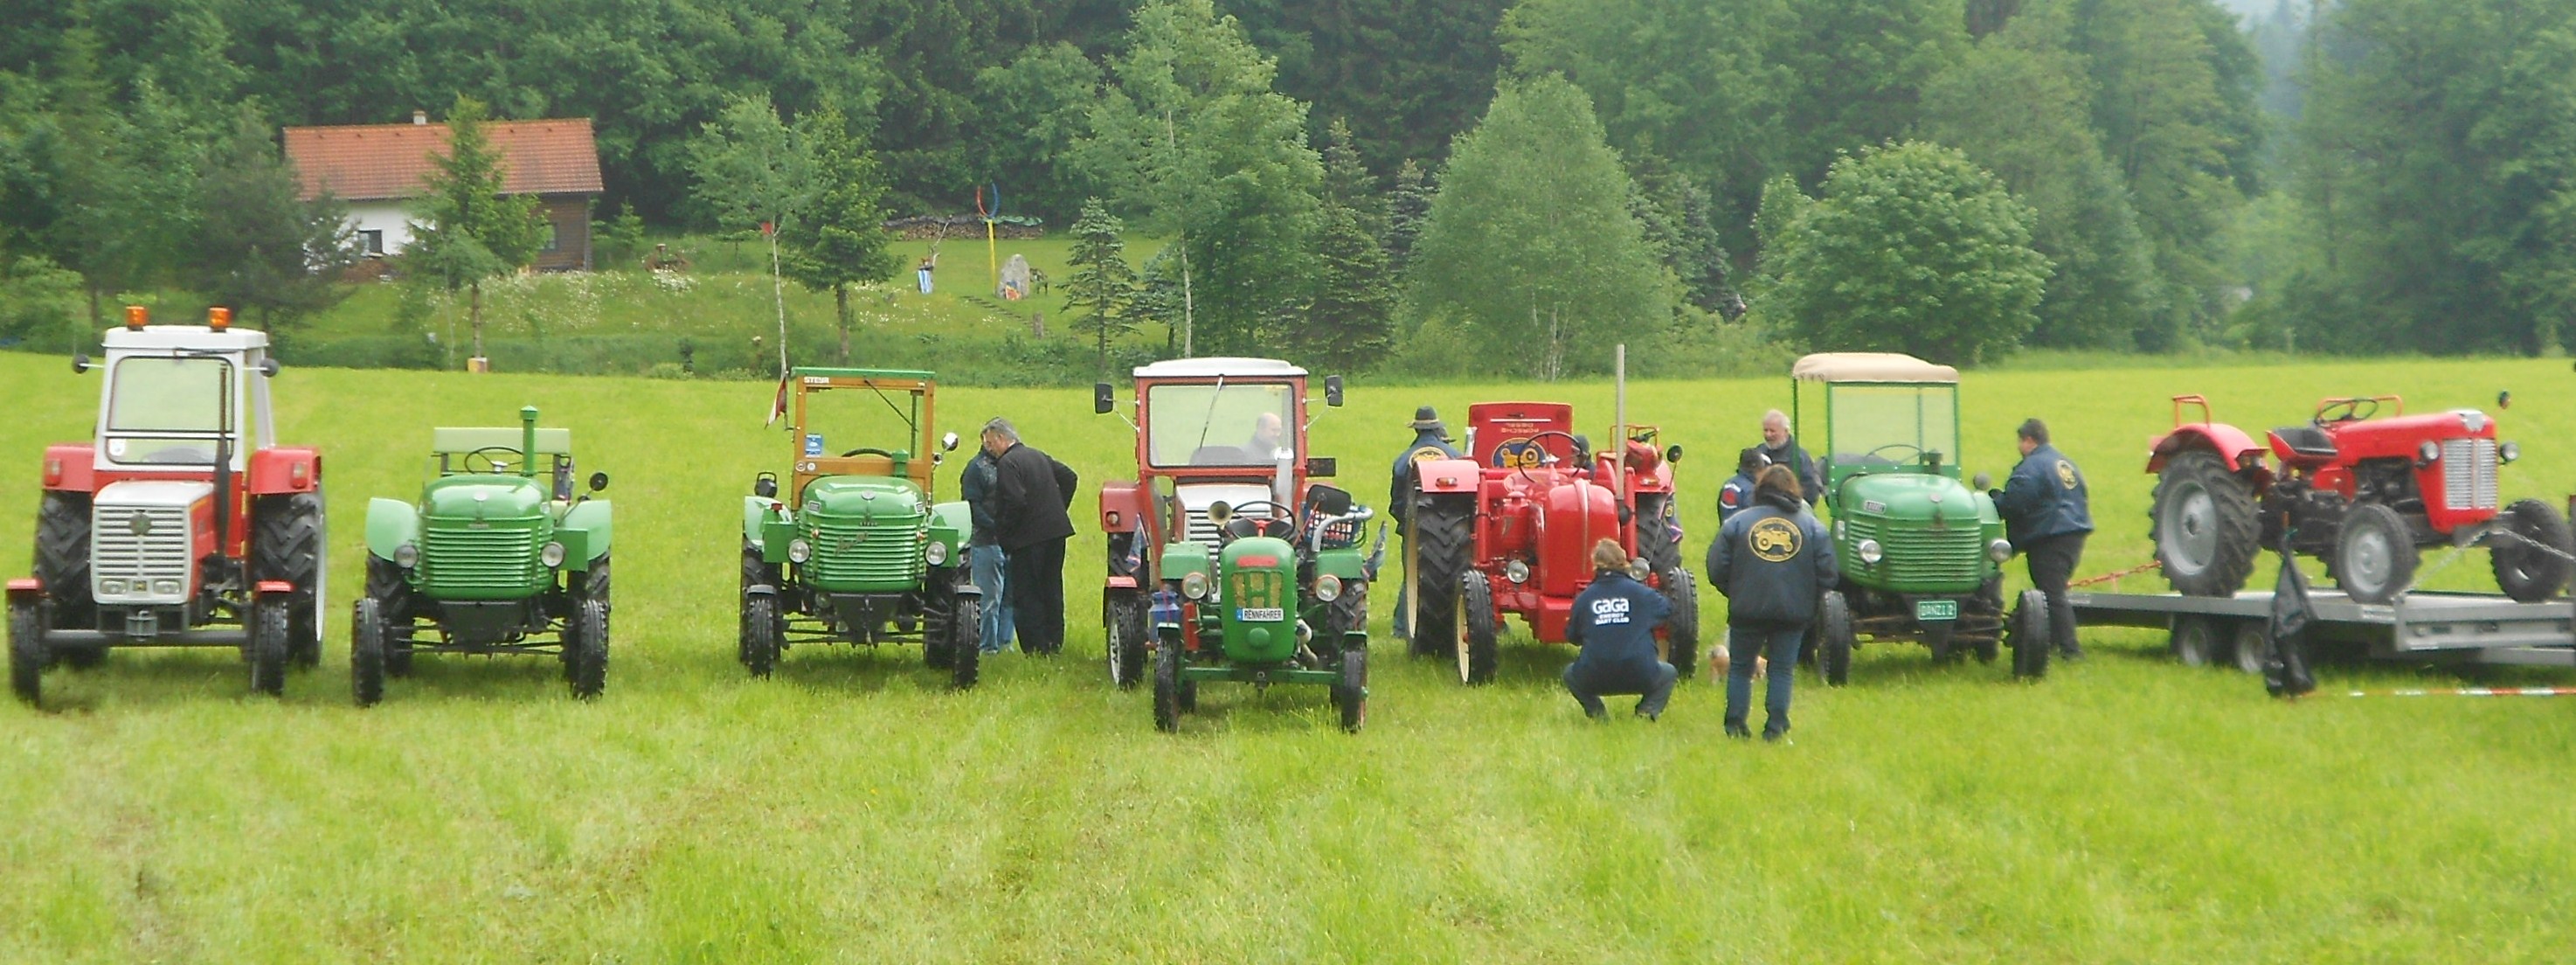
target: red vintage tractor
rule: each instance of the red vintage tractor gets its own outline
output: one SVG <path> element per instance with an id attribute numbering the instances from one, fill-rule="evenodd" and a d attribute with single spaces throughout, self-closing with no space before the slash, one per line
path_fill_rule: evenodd
<path id="1" fill-rule="evenodd" d="M 1661 634 L 1669 662 L 1687 676 L 1696 662 L 1698 634 L 1695 583 L 1680 554 L 1681 531 L 1673 503 L 1672 465 L 1680 456 L 1679 446 L 1657 450 L 1655 426 L 1620 425 L 1616 450 L 1596 453 L 1575 433 L 1571 405 L 1551 402 L 1496 402 L 1471 405 L 1465 458 L 1422 461 L 1416 467 L 1415 537 L 1420 568 L 1413 638 L 1416 655 L 1435 656 L 1449 643 L 1463 683 L 1488 683 L 1498 669 L 1501 616 L 1518 615 L 1540 642 L 1564 642 L 1573 599 L 1593 577 L 1590 549 L 1601 538 L 1614 538 L 1630 553 L 1637 576 L 1664 594 L 1674 609 Z"/>
<path id="2" fill-rule="evenodd" d="M 228 309 L 210 309 L 207 326 L 150 326 L 143 307 L 131 307 L 124 327 L 106 332 L 102 402 L 93 441 L 49 446 L 44 455 L 33 577 L 7 581 L 9 664 L 12 690 L 31 705 L 39 700 L 41 671 L 60 660 L 78 668 L 96 665 L 112 647 L 213 646 L 239 648 L 249 663 L 251 685 L 257 693 L 280 694 L 287 664 L 314 665 L 323 631 L 325 537 L 320 455 L 313 449 L 277 445 L 268 386 L 276 371 L 265 333 L 231 328 Z M 93 367 L 84 355 L 74 359 L 75 372 Z"/>
<path id="3" fill-rule="evenodd" d="M 2523 603 L 2548 599 L 2567 586 L 2569 531 L 2566 518 L 2542 500 L 2521 500 L 2499 509 L 2499 468 L 2519 455 L 2515 443 L 2497 441 L 2495 420 L 2474 408 L 2408 416 L 2396 395 L 2323 399 L 2307 423 L 2270 430 L 2263 445 L 2235 426 L 2214 422 L 2205 397 L 2174 396 L 2174 429 L 2154 441 L 2147 471 L 2159 476 L 2150 515 L 2157 560 L 2173 588 L 2190 596 L 2228 596 L 2244 586 L 2260 549 L 2280 547 L 2286 534 L 2291 551 L 2324 557 L 2328 573 L 2350 598 L 2365 603 L 2386 602 L 2411 586 L 2422 546 L 2483 544 L 2488 547 L 2496 579 L 2506 594 Z"/>

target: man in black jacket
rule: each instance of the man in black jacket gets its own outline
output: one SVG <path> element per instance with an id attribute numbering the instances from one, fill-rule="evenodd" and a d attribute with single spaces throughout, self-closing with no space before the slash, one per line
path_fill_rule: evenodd
<path id="1" fill-rule="evenodd" d="M 1634 713 L 1651 721 L 1657 719 L 1668 702 L 1678 671 L 1658 656 L 1653 630 L 1669 616 L 1670 605 L 1660 593 L 1635 580 L 1628 572 L 1629 558 L 1615 539 L 1598 540 L 1592 554 L 1596 575 L 1574 600 L 1566 631 L 1568 640 L 1582 647 L 1577 657 L 1562 674 L 1565 685 L 1590 718 L 1603 719 L 1607 711 L 1600 697 L 1606 694 L 1641 694 Z"/>
<path id="2" fill-rule="evenodd" d="M 2031 417 L 2017 429 L 2017 446 L 2025 458 L 2016 466 L 2002 491 L 1994 494 L 1998 512 L 2003 516 L 2013 548 L 2025 556 L 2031 581 L 2044 594 L 2050 608 L 2051 643 L 2057 652 L 2070 659 L 2081 659 L 2074 613 L 2067 595 L 2069 579 L 2078 564 L 2086 537 L 2092 530 L 2086 484 L 2078 468 L 2050 445 L 2048 430 L 2041 420 Z"/>
<path id="3" fill-rule="evenodd" d="M 1768 657 L 1765 741 L 1784 740 L 1789 728 L 1792 671 L 1807 626 L 1814 620 L 1820 594 L 1839 582 L 1830 536 L 1805 506 L 1795 472 L 1788 465 L 1767 466 L 1757 478 L 1754 505 L 1728 519 L 1711 545 L 1707 560 L 1709 583 L 1729 598 L 1729 665 L 1725 727 L 1729 737 L 1749 737 L 1747 707 L 1757 655 Z"/>
<path id="4" fill-rule="evenodd" d="M 1075 471 L 1044 453 L 1022 443 L 1010 421 L 994 417 L 982 430 L 982 448 L 996 458 L 996 477 L 993 513 L 997 538 L 1009 558 L 1006 582 L 1022 652 L 1052 655 L 1060 652 L 1064 641 L 1064 598 L 1062 576 L 1066 542 L 1074 532 L 1068 509 L 1079 479 Z"/>
<path id="5" fill-rule="evenodd" d="M 1819 505 L 1824 495 L 1826 482 L 1819 465 L 1807 451 L 1796 444 L 1788 416 L 1780 410 L 1773 409 L 1766 412 L 1761 423 L 1762 444 L 1760 448 L 1770 463 L 1790 467 L 1800 487 L 1805 502 L 1811 506 Z"/>

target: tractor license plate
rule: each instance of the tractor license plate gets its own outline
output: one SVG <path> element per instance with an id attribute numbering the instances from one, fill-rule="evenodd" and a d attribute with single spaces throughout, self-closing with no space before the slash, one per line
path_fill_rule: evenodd
<path id="1" fill-rule="evenodd" d="M 1958 604 L 1956 600 L 1940 599 L 1938 600 L 1919 600 L 1916 604 L 1916 616 L 1919 621 L 1952 621 L 1958 618 Z"/>
<path id="2" fill-rule="evenodd" d="M 1238 622 L 1282 622 L 1285 618 L 1284 608 L 1238 608 Z"/>

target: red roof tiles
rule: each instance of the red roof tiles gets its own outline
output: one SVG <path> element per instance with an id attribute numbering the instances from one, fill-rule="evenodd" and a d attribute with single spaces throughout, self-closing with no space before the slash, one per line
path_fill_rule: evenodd
<path id="1" fill-rule="evenodd" d="M 304 199 L 317 198 L 326 188 L 343 200 L 358 201 L 415 197 L 423 192 L 422 177 L 432 169 L 431 154 L 445 155 L 449 133 L 445 124 L 394 124 L 284 128 L 286 158 L 299 171 Z M 585 118 L 487 122 L 484 129 L 493 147 L 504 159 L 506 194 L 600 193 L 603 188 L 591 121 Z"/>

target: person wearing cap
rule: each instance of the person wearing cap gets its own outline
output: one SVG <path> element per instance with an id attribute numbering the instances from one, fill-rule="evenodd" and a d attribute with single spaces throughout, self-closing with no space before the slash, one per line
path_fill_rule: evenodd
<path id="1" fill-rule="evenodd" d="M 1411 424 L 1416 436 L 1394 463 L 1388 511 L 1396 523 L 1398 534 L 1412 547 L 1409 511 L 1415 487 L 1415 469 L 1418 461 L 1430 459 L 1452 459 L 1461 457 L 1460 451 L 1453 446 L 1433 406 L 1419 406 Z M 1410 634 L 1408 597 L 1412 573 L 1408 569 L 1407 580 L 1399 584 L 1393 619 L 1393 631 L 1397 639 L 1407 639 Z"/>
<path id="2" fill-rule="evenodd" d="M 1761 471 L 1772 463 L 1759 445 L 1745 448 L 1740 454 L 1737 473 L 1721 486 L 1718 509 L 1720 526 L 1736 514 L 1752 505 L 1756 479 Z"/>
<path id="3" fill-rule="evenodd" d="M 1792 433 L 1788 416 L 1780 410 L 1772 409 L 1766 412 L 1761 420 L 1762 450 L 1769 463 L 1790 467 L 1800 485 L 1806 502 L 1812 507 L 1820 505 L 1827 485 L 1817 462 L 1802 448 L 1797 445 Z"/>
<path id="4" fill-rule="evenodd" d="M 1563 673 L 1563 683 L 1591 719 L 1606 718 L 1603 695 L 1639 694 L 1633 713 L 1652 722 L 1665 708 L 1678 675 L 1675 667 L 1660 659 L 1653 631 L 1669 616 L 1670 606 L 1661 593 L 1636 580 L 1629 570 L 1630 559 L 1616 540 L 1604 538 L 1596 542 L 1591 555 L 1596 574 L 1573 601 L 1566 630 L 1567 640 L 1580 646 L 1580 652 Z"/>
<path id="5" fill-rule="evenodd" d="M 1043 452 L 1022 443 L 1010 421 L 996 417 L 982 429 L 982 450 L 995 456 L 994 527 L 1009 564 L 1005 580 L 1022 653 L 1052 655 L 1060 652 L 1064 641 L 1063 566 L 1066 542 L 1075 533 L 1068 510 L 1079 479 L 1075 471 Z"/>
<path id="6" fill-rule="evenodd" d="M 2067 595 L 2069 580 L 2079 561 L 2086 537 L 2092 530 L 2086 484 L 2079 470 L 2050 444 L 2048 429 L 2039 418 L 2029 418 L 2017 429 L 2017 446 L 2023 457 L 2001 491 L 1992 494 L 2014 550 L 2026 558 L 2030 580 L 2045 596 L 2049 607 L 2051 644 L 2060 655 L 2076 660 L 2083 656 L 2077 640 L 2075 616 Z"/>
<path id="7" fill-rule="evenodd" d="M 1730 659 L 1724 727 L 1729 737 L 1746 738 L 1752 675 L 1761 656 L 1784 672 L 1767 675 L 1765 741 L 1779 741 L 1787 738 L 1793 666 L 1808 625 L 1815 619 L 1821 593 L 1839 582 L 1831 538 L 1805 504 L 1795 472 L 1785 464 L 1765 467 L 1757 479 L 1754 505 L 1725 523 L 1707 553 L 1708 583 L 1727 597 Z"/>

